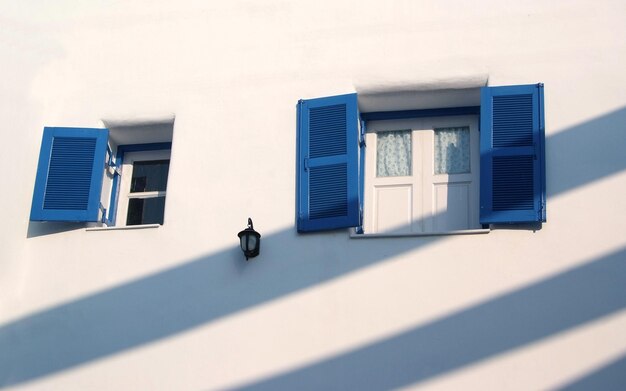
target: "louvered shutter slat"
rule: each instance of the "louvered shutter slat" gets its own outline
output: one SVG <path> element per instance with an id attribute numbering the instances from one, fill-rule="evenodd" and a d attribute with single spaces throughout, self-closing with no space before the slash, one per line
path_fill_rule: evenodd
<path id="1" fill-rule="evenodd" d="M 330 230 L 338 228 L 353 227 L 360 225 L 359 201 L 358 190 L 359 183 L 358 166 L 358 118 L 356 94 L 352 94 L 299 101 L 298 106 L 298 224 L 299 232 Z"/>
<path id="2" fill-rule="evenodd" d="M 108 129 L 74 128 L 45 127 L 43 136 L 30 220 L 37 221 L 58 221 L 93 222 L 98 221 L 100 198 L 104 169 L 104 161 L 107 147 Z"/>
<path id="3" fill-rule="evenodd" d="M 480 220 L 481 224 L 506 223 L 524 223 L 545 221 L 545 180 L 543 112 L 543 84 L 500 87 L 484 87 L 481 92 L 481 169 Z"/>

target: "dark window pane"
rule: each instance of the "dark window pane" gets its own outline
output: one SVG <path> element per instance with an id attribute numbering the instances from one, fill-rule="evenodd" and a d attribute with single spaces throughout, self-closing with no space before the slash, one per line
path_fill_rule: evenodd
<path id="1" fill-rule="evenodd" d="M 165 197 L 157 197 L 155 198 L 149 198 L 143 199 L 137 198 L 133 198 L 129 200 L 127 220 L 127 225 L 156 224 L 163 224 L 163 220 L 165 203 Z"/>
<path id="2" fill-rule="evenodd" d="M 131 193 L 137 192 L 160 191 L 166 191 L 169 167 L 170 160 L 157 160 L 155 161 L 138 161 L 133 164 L 133 171 L 131 183 Z"/>

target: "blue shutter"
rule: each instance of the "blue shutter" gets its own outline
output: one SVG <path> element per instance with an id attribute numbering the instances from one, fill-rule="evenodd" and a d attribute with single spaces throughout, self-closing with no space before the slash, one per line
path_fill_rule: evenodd
<path id="1" fill-rule="evenodd" d="M 359 200 L 359 136 L 357 98 L 356 94 L 345 95 L 298 101 L 298 153 L 297 206 L 298 212 L 297 225 L 300 232 L 329 230 L 338 228 L 355 227 L 360 225 Z"/>
<path id="2" fill-rule="evenodd" d="M 37 221 L 59 221 L 92 222 L 98 221 L 100 199 L 108 138 L 108 129 L 67 128 L 45 127 L 44 131 L 40 153 L 32 205 L 30 220 Z"/>
<path id="3" fill-rule="evenodd" d="M 481 89 L 481 124 L 480 149 L 481 153 L 480 182 L 480 224 L 501 223 L 525 223 L 546 221 L 545 199 L 545 173 L 543 84 L 499 87 L 485 87 Z"/>

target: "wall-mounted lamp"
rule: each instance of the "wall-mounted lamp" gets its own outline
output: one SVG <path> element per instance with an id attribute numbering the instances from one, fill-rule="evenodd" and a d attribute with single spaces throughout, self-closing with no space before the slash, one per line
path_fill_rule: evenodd
<path id="1" fill-rule="evenodd" d="M 259 253 L 260 249 L 260 239 L 261 235 L 253 229 L 253 224 L 251 218 L 248 218 L 248 227 L 237 234 L 240 239 L 240 245 L 243 252 L 247 260 L 250 258 L 256 257 Z"/>

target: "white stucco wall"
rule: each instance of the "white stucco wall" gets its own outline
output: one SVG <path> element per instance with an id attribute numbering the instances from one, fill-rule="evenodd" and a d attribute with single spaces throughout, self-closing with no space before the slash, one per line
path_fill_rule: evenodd
<path id="1" fill-rule="evenodd" d="M 619 1 L 546 2 L 542 1 L 331 1 L 304 3 L 275 0 L 238 2 L 183 1 L 50 3 L 0 1 L 0 104 L 3 180 L 0 204 L 4 206 L 0 253 L 0 386 L 17 389 L 392 389 L 547 389 L 566 385 L 626 388 L 626 364 L 626 72 L 626 3 Z M 545 82 L 548 221 L 540 230 L 500 229 L 485 235 L 355 240 L 346 231 L 300 235 L 295 230 L 296 100 L 357 91 L 373 98 L 360 104 L 381 104 L 381 93 L 420 94 L 433 89 L 475 87 L 487 81 L 490 86 Z M 153 230 L 88 231 L 81 225 L 28 222 L 43 126 L 102 127 L 104 122 L 176 118 L 164 225 Z M 246 264 L 235 236 L 251 216 L 262 237 L 261 256 Z"/>

